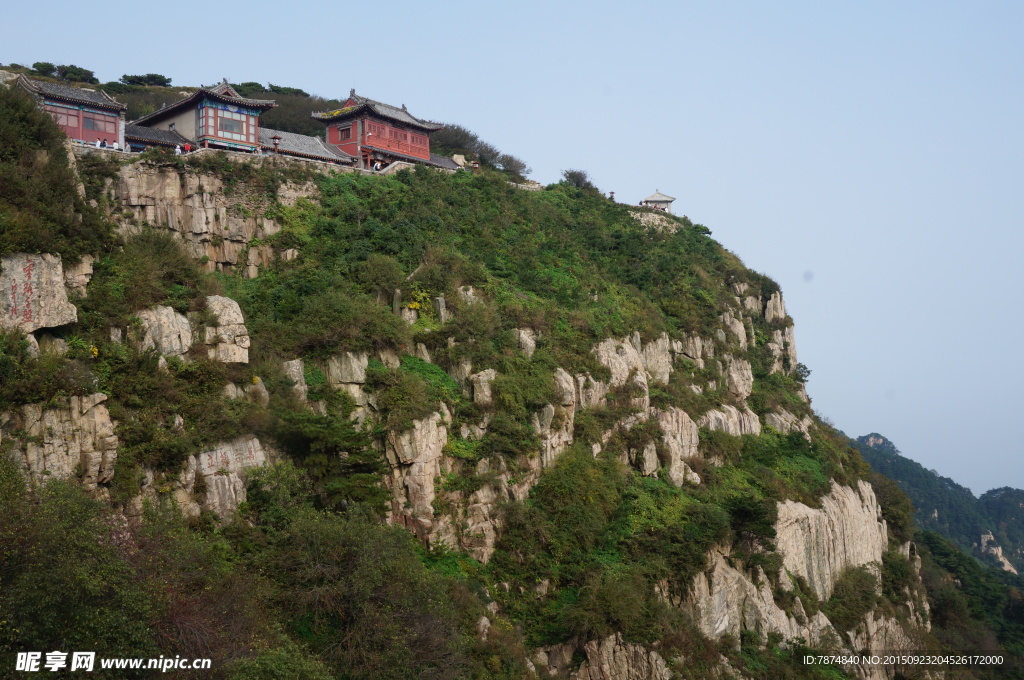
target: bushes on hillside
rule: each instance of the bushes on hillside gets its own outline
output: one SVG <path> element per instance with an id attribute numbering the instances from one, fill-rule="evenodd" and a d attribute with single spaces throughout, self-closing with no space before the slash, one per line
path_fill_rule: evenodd
<path id="1" fill-rule="evenodd" d="M 70 164 L 65 146 L 66 137 L 49 116 L 38 108 L 34 100 L 22 88 L 0 88 L 0 256 L 18 252 L 35 253 L 56 253 L 72 264 L 83 254 L 100 252 L 115 242 L 111 225 L 78 194 L 77 179 Z"/>

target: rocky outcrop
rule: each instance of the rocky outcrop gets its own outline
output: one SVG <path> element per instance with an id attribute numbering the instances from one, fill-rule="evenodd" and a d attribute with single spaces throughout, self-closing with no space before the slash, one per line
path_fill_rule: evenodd
<path id="1" fill-rule="evenodd" d="M 737 318 L 731 310 L 720 316 L 721 322 L 728 332 L 728 335 L 734 338 L 740 349 L 744 350 L 748 349 L 747 332 L 743 322 L 741 318 Z"/>
<path id="2" fill-rule="evenodd" d="M 794 575 L 804 577 L 821 601 L 829 598 L 836 580 L 845 569 L 880 562 L 887 545 L 887 529 L 872 487 L 864 481 L 859 481 L 856 489 L 839 485 L 833 481 L 830 493 L 821 498 L 821 507 L 816 509 L 795 501 L 786 501 L 778 504 L 778 512 L 776 545 L 786 569 Z"/>
<path id="3" fill-rule="evenodd" d="M 412 427 L 403 431 L 388 431 L 385 442 L 385 454 L 392 469 L 389 481 L 393 497 L 392 513 L 393 519 L 406 525 L 422 538 L 428 538 L 434 527 L 434 510 L 432 505 L 436 495 L 435 480 L 441 473 L 442 450 L 448 439 L 448 429 L 451 419 L 446 407 L 442 403 L 441 412 L 436 412 L 421 420 L 414 421 Z"/>
<path id="4" fill-rule="evenodd" d="M 248 351 L 250 340 L 241 310 L 237 302 L 229 298 L 221 296 L 206 296 L 207 310 L 217 319 L 217 325 L 205 327 L 204 342 L 207 348 L 209 358 L 226 363 L 248 363 Z"/>
<path id="5" fill-rule="evenodd" d="M 784 321 L 787 316 L 786 310 L 781 291 L 776 291 L 770 297 L 766 305 L 764 312 L 764 317 L 766 321 L 770 323 L 778 321 Z"/>
<path id="6" fill-rule="evenodd" d="M 576 386 L 572 376 L 559 367 L 555 371 L 554 376 L 556 391 L 556 404 L 550 404 L 534 415 L 532 424 L 540 439 L 540 459 L 542 468 L 553 464 L 557 457 L 573 443 L 574 419 L 577 408 Z"/>
<path id="7" fill-rule="evenodd" d="M 27 334 L 41 328 L 50 328 L 77 322 L 77 310 L 67 299 L 61 256 L 52 254 L 12 254 L 0 259 L 0 328 L 20 329 Z"/>
<path id="8" fill-rule="evenodd" d="M 656 419 L 662 431 L 662 440 L 666 459 L 662 461 L 672 482 L 680 487 L 684 482 L 701 483 L 700 477 L 687 466 L 686 461 L 698 457 L 698 426 L 683 409 L 673 407 L 666 410 L 651 409 L 651 416 Z"/>
<path id="9" fill-rule="evenodd" d="M 212 511 L 222 518 L 227 518 L 236 511 L 240 503 L 246 501 L 246 471 L 267 464 L 267 455 L 258 438 L 253 435 L 245 435 L 236 439 L 218 444 L 196 456 L 189 458 L 187 467 L 181 476 L 181 493 L 178 498 L 185 511 L 195 515 L 201 509 Z M 199 501 L 192 500 L 192 494 L 199 497 Z"/>
<path id="10" fill-rule="evenodd" d="M 124 229 L 131 230 L 144 223 L 173 231 L 182 238 L 191 253 L 198 259 L 205 259 L 210 270 L 231 270 L 239 267 L 249 279 L 257 274 L 260 265 L 269 262 L 273 255 L 269 245 L 248 245 L 255 239 L 262 239 L 279 231 L 280 227 L 266 214 L 272 203 L 266 196 L 247 193 L 235 186 L 228 190 L 219 174 L 193 172 L 139 162 L 122 166 L 115 182 L 115 193 L 128 217 L 115 214 Z M 292 205 L 300 198 L 316 196 L 317 188 L 312 182 L 303 184 L 286 183 L 277 189 L 277 201 L 284 205 Z"/>
<path id="11" fill-rule="evenodd" d="M 700 417 L 697 425 L 712 430 L 721 431 L 734 436 L 747 435 L 761 435 L 761 424 L 756 414 L 746 407 L 742 411 L 731 405 L 725 405 L 709 411 Z"/>
<path id="12" fill-rule="evenodd" d="M 307 402 L 308 388 L 305 378 L 304 362 L 300 359 L 288 361 L 282 363 L 282 368 L 286 377 L 293 382 L 292 390 L 300 402 Z"/>
<path id="13" fill-rule="evenodd" d="M 0 415 L 0 433 L 4 440 L 13 440 L 10 456 L 29 479 L 38 482 L 48 478 L 67 479 L 78 477 L 86 489 L 96 489 L 97 485 L 109 482 L 113 475 L 117 455 L 118 439 L 114 432 L 114 424 L 105 405 L 106 395 L 98 393 L 81 397 L 69 397 L 63 406 L 25 405 Z"/>
<path id="14" fill-rule="evenodd" d="M 1003 570 L 1014 574 L 1018 574 L 1017 570 L 1009 560 L 1004 556 L 1002 547 L 998 545 L 993 534 L 989 531 L 982 534 L 980 538 L 980 549 L 983 554 L 987 554 L 993 557 Z"/>
<path id="15" fill-rule="evenodd" d="M 497 371 L 492 368 L 480 372 L 470 376 L 470 383 L 472 387 L 472 398 L 474 403 L 481 406 L 489 406 L 493 403 L 492 384 L 497 376 Z"/>
<path id="16" fill-rule="evenodd" d="M 786 363 L 792 368 L 797 364 L 797 357 L 794 332 L 794 326 L 788 326 L 784 329 L 776 329 L 772 331 L 772 339 L 766 345 L 774 358 L 770 373 L 784 372 Z"/>
<path id="17" fill-rule="evenodd" d="M 534 330 L 530 328 L 521 329 L 517 328 L 513 330 L 520 348 L 527 357 L 531 357 L 536 349 L 536 334 Z"/>
<path id="18" fill-rule="evenodd" d="M 558 645 L 540 648 L 534 653 L 533 662 L 542 676 L 546 674 L 573 680 L 669 680 L 673 676 L 665 659 L 656 651 L 648 649 L 641 644 L 625 642 L 619 633 L 603 639 L 592 640 L 584 644 L 581 650 L 586 658 L 579 667 L 574 669 L 575 646 L 569 645 Z"/>
<path id="19" fill-rule="evenodd" d="M 741 401 L 745 401 L 752 393 L 754 380 L 751 365 L 747 360 L 735 358 L 730 355 L 725 355 L 724 359 L 725 367 L 725 383 L 729 392 Z"/>
<path id="20" fill-rule="evenodd" d="M 95 257 L 87 254 L 82 256 L 80 260 L 77 264 L 69 265 L 64 265 L 64 280 L 67 291 L 72 294 L 84 298 L 87 294 L 87 286 L 93 275 L 93 264 L 95 261 Z"/>
<path id="21" fill-rule="evenodd" d="M 369 397 L 362 387 L 366 381 L 366 374 L 370 355 L 364 352 L 344 352 L 330 357 L 322 367 L 323 371 L 328 383 L 333 389 L 345 392 L 351 396 L 356 404 L 356 408 L 352 415 L 354 419 L 363 422 L 369 415 L 368 405 Z"/>
<path id="22" fill-rule="evenodd" d="M 809 618 L 798 603 L 796 612 L 790 614 L 778 607 L 774 600 L 771 584 L 759 566 L 753 579 L 731 565 L 726 550 L 718 549 L 709 554 L 709 568 L 695 578 L 687 605 L 697 624 L 704 634 L 714 638 L 729 634 L 738 640 L 743 629 L 755 631 L 763 638 L 769 633 L 780 633 L 787 639 L 799 636 L 813 644 L 831 629 L 831 624 L 821 611 Z"/>
<path id="23" fill-rule="evenodd" d="M 188 352 L 192 343 L 192 329 L 188 319 L 183 315 L 177 312 L 172 307 L 159 305 L 136 313 L 140 323 L 141 337 L 137 337 L 137 344 L 140 350 L 154 349 L 162 355 L 167 356 L 180 356 Z"/>
<path id="24" fill-rule="evenodd" d="M 810 427 L 813 425 L 813 420 L 810 415 L 799 418 L 793 414 L 783 409 L 779 410 L 765 414 L 764 419 L 764 424 L 783 434 L 787 434 L 791 432 L 799 431 L 809 438 Z"/>

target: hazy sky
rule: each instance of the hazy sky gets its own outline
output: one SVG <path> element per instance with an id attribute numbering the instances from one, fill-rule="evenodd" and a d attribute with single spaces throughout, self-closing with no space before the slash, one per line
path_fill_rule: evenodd
<path id="1" fill-rule="evenodd" d="M 176 6 L 113 2 L 102 6 L 58 1 L 7 7 L 0 61 L 73 63 L 94 70 L 103 82 L 128 73 L 161 72 L 182 86 L 228 80 L 285 84 L 329 97 L 356 91 L 387 103 L 404 104 L 419 117 L 463 124 L 502 150 L 525 159 L 541 183 L 556 181 L 564 168 L 585 168 L 600 188 L 633 203 L 658 189 L 677 198 L 675 211 L 707 226 L 725 246 L 781 283 L 796 326 L 799 357 L 814 371 L 808 387 L 817 410 L 850 435 L 881 431 L 910 457 L 980 492 L 999 486 L 1024 487 L 1021 435 L 1023 267 L 1024 2 L 533 2 L 405 2 L 206 3 Z"/>

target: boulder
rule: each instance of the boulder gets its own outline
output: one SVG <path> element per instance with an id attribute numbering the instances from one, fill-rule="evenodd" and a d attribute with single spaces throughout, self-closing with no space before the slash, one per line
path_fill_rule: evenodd
<path id="1" fill-rule="evenodd" d="M 154 349 L 162 355 L 169 356 L 180 356 L 187 353 L 192 343 L 192 328 L 187 318 L 170 307 L 158 305 L 141 311 L 136 314 L 140 322 L 141 328 L 141 337 L 137 342 L 140 350 Z"/>
<path id="2" fill-rule="evenodd" d="M 244 324 L 244 318 L 237 302 L 229 298 L 221 296 L 206 296 L 207 309 L 217 319 L 217 325 L 205 327 L 204 342 L 208 348 L 209 358 L 226 363 L 248 363 L 249 334 Z"/>
<path id="3" fill-rule="evenodd" d="M 496 369 L 486 369 L 469 377 L 472 388 L 473 402 L 479 405 L 488 406 L 493 403 L 492 384 L 497 375 Z"/>

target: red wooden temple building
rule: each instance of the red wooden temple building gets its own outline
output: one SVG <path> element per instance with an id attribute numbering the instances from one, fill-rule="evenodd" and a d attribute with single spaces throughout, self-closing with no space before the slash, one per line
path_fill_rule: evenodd
<path id="1" fill-rule="evenodd" d="M 102 91 L 31 79 L 21 75 L 15 82 L 34 97 L 42 109 L 51 115 L 56 123 L 71 139 L 88 143 L 105 141 L 110 145 L 117 143 L 119 148 L 124 148 L 125 111 L 127 106 L 117 101 Z"/>
<path id="2" fill-rule="evenodd" d="M 313 113 L 312 117 L 327 124 L 327 143 L 358 159 L 361 167 L 369 169 L 379 169 L 395 161 L 422 163 L 455 170 L 459 168 L 451 159 L 431 154 L 429 133 L 443 129 L 444 125 L 419 119 L 408 112 L 404 105 L 400 108 L 357 95 L 353 88 L 348 98 L 338 110 Z"/>

